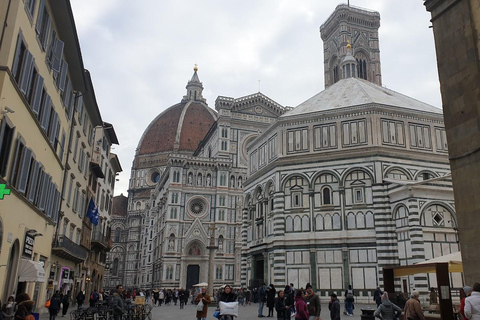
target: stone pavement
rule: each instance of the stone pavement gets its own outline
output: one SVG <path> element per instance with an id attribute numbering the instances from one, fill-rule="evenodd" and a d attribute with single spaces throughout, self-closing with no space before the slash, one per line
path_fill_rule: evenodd
<path id="1" fill-rule="evenodd" d="M 179 309 L 179 303 L 176 307 L 173 303 L 170 305 L 163 305 L 159 307 L 157 306 L 152 309 L 152 320 L 195 320 L 196 306 L 190 303 L 183 309 Z M 245 319 L 259 319 L 257 316 L 258 304 L 252 304 L 245 307 L 239 306 L 239 313 L 238 320 Z M 355 305 L 354 316 L 341 315 L 341 319 L 361 320 L 361 309 L 367 307 L 374 308 L 374 305 Z M 329 312 L 327 304 L 322 304 L 321 316 L 322 320 L 330 320 Z M 56 320 L 71 320 L 69 314 L 75 307 L 69 308 L 69 312 L 63 319 L 61 316 L 57 316 Z M 207 320 L 216 320 L 212 315 L 215 309 L 214 307 L 210 307 L 208 313 Z M 49 316 L 47 312 L 40 316 L 40 320 L 49 320 Z M 268 310 L 265 306 L 263 312 L 264 315 L 268 314 Z M 276 312 L 274 312 L 275 317 L 271 318 L 263 318 L 267 320 L 271 319 L 276 320 Z"/>

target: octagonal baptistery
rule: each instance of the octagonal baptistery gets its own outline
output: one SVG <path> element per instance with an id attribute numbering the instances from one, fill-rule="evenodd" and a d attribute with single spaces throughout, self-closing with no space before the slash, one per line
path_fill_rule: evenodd
<path id="1" fill-rule="evenodd" d="M 134 162 L 133 169 L 143 169 L 153 167 L 163 167 L 167 164 L 168 156 L 173 153 L 178 154 L 192 155 L 199 143 L 205 136 L 218 117 L 216 112 L 207 105 L 206 100 L 202 97 L 203 86 L 198 77 L 196 67 L 195 71 L 187 86 L 187 95 L 183 97 L 181 102 L 170 107 L 158 115 L 149 125 L 143 134 L 138 145 Z"/>

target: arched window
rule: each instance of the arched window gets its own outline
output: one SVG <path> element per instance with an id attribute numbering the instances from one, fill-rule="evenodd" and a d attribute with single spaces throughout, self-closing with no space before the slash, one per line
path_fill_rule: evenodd
<path id="1" fill-rule="evenodd" d="M 115 258 L 113 262 L 112 271 L 112 275 L 117 276 L 118 274 L 118 266 L 119 262 L 118 258 Z"/>
<path id="2" fill-rule="evenodd" d="M 302 217 L 302 231 L 309 231 L 310 229 L 310 220 L 308 216 L 306 215 Z"/>
<path id="3" fill-rule="evenodd" d="M 362 212 L 358 212 L 356 216 L 356 227 L 359 229 L 364 229 L 365 227 L 365 216 Z"/>
<path id="4" fill-rule="evenodd" d="M 355 229 L 356 227 L 356 218 L 354 214 L 353 213 L 349 213 L 347 216 L 347 229 Z"/>
<path id="5" fill-rule="evenodd" d="M 301 218 L 298 216 L 297 215 L 294 219 L 294 231 L 301 231 Z"/>
<path id="6" fill-rule="evenodd" d="M 332 218 L 330 214 L 326 214 L 324 217 L 324 226 L 325 230 L 331 230 L 332 228 Z"/>
<path id="7" fill-rule="evenodd" d="M 409 222 L 408 219 L 409 213 L 406 207 L 404 206 L 399 206 L 397 210 L 395 215 L 395 219 L 396 227 L 399 228 L 403 227 L 407 227 L 409 226 Z"/>
<path id="8" fill-rule="evenodd" d="M 286 231 L 286 232 L 290 232 L 293 231 L 293 218 L 289 216 L 285 219 Z"/>
<path id="9" fill-rule="evenodd" d="M 341 223 L 341 219 L 339 214 L 337 213 L 336 212 L 333 216 L 333 229 L 336 230 L 341 230 L 342 228 Z"/>
<path id="10" fill-rule="evenodd" d="M 318 214 L 315 219 L 315 230 L 317 231 L 324 230 L 323 216 L 320 214 Z"/>
<path id="11" fill-rule="evenodd" d="M 365 218 L 366 224 L 366 228 L 374 228 L 374 217 L 373 213 L 369 211 L 369 212 L 366 213 Z"/>
<path id="12" fill-rule="evenodd" d="M 119 227 L 115 229 L 115 233 L 114 240 L 116 242 L 120 242 L 121 233 L 121 229 Z"/>

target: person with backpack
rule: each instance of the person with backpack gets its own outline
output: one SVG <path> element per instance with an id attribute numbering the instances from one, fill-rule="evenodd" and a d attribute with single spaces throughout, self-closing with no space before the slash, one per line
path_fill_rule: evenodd
<path id="1" fill-rule="evenodd" d="M 381 297 L 381 303 L 374 313 L 374 316 L 380 319 L 385 320 L 393 320 L 399 318 L 402 312 L 402 309 L 396 305 L 392 303 L 389 299 L 388 293 L 384 292 Z"/>
<path id="2" fill-rule="evenodd" d="M 95 307 L 99 299 L 99 295 L 97 291 L 97 289 L 93 289 L 95 290 L 91 293 L 90 298 L 90 307 Z"/>
<path id="3" fill-rule="evenodd" d="M 60 294 L 58 290 L 57 290 L 51 298 L 50 301 L 50 305 L 48 308 L 50 316 L 49 320 L 55 320 L 56 317 L 58 313 L 61 308 L 62 299 Z"/>
<path id="4" fill-rule="evenodd" d="M 354 302 L 354 292 L 351 285 L 349 285 L 347 290 L 345 292 L 345 310 L 344 314 L 351 316 L 353 316 Z"/>

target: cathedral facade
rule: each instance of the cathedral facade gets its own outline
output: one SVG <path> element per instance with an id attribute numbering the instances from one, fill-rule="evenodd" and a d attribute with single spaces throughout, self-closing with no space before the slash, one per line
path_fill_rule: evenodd
<path id="1" fill-rule="evenodd" d="M 239 98 L 217 97 L 214 110 L 209 108 L 202 94 L 203 87 L 195 69 L 182 102 L 167 109 L 151 122 L 140 141 L 132 169 L 126 213 L 112 220 L 112 230 L 118 230 L 118 238 L 109 260 L 117 259 L 116 275 L 106 280 L 109 288 L 119 283 L 131 288 L 189 288 L 196 283 L 206 281 L 211 271 L 214 286 L 227 285 L 256 287 L 265 281 L 280 287 L 292 282 L 298 288 L 309 282 L 325 299 L 333 292 L 341 293 L 350 283 L 356 291 L 358 302 L 367 302 L 376 286 L 382 283 L 382 267 L 411 264 L 458 251 L 457 228 L 445 132 L 441 110 L 381 86 L 381 78 L 378 33 L 379 13 L 340 4 L 321 29 L 325 55 L 325 89 L 295 108 L 286 108 L 260 93 Z M 437 281 L 425 274 L 397 279 L 397 291 L 409 292 L 414 289 L 424 292 Z M 454 286 L 462 286 L 462 275 L 453 274 Z M 213 268 L 209 262 L 209 250 L 214 252 Z"/>

